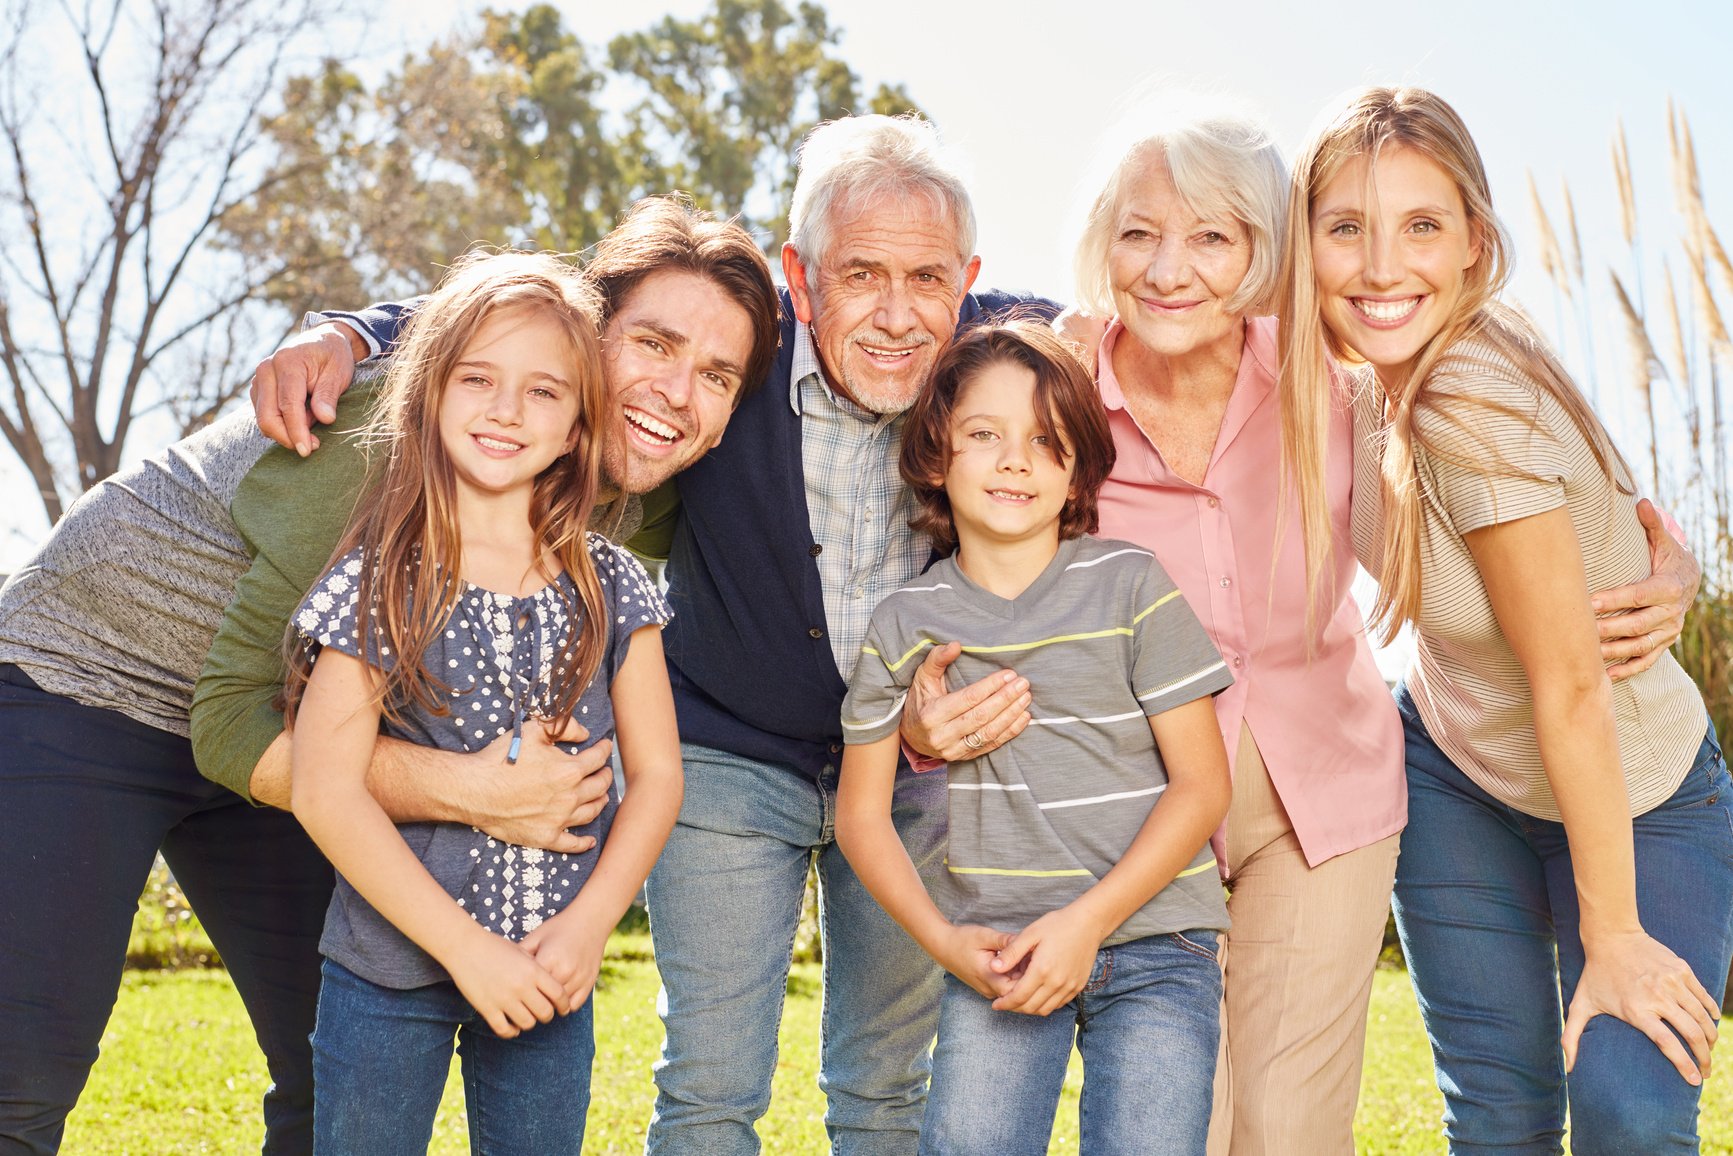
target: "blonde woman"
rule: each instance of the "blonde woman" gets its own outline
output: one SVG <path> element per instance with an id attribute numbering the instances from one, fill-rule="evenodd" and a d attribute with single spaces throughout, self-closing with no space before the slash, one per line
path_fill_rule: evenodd
<path id="1" fill-rule="evenodd" d="M 1452 1152 L 1560 1152 L 1568 1099 L 1575 1153 L 1696 1152 L 1695 1113 L 1733 943 L 1733 789 L 1697 689 L 1670 655 L 1616 684 L 1607 678 L 1589 592 L 1645 574 L 1650 560 L 1627 468 L 1585 400 L 1524 319 L 1496 302 L 1508 255 L 1477 149 L 1457 114 L 1437 96 L 1417 89 L 1371 89 L 1353 95 L 1322 124 L 1296 162 L 1290 202 L 1282 384 L 1287 447 L 1314 584 L 1330 562 L 1327 436 L 1336 403 L 1326 352 L 1370 365 L 1353 405 L 1355 430 L 1354 551 L 1381 585 L 1373 623 L 1387 632 L 1412 623 L 1418 652 L 1397 699 L 1405 730 L 1409 815 L 1394 885 L 1397 916 L 1446 1101 L 1445 1125 Z"/>

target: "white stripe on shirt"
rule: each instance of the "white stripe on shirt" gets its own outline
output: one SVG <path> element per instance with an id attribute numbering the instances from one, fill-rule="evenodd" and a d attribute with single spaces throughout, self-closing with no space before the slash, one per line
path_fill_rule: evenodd
<path id="1" fill-rule="evenodd" d="M 1149 796 L 1164 792 L 1168 784 L 1164 784 L 1140 790 L 1114 793 L 1091 797 L 1067 800 L 1060 800 L 1039 804 L 1039 809 L 1045 811 Z"/>

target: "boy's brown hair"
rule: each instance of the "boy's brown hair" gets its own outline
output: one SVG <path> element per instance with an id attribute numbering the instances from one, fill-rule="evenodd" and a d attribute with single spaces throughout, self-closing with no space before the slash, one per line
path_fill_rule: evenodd
<path id="1" fill-rule="evenodd" d="M 1117 456 L 1103 405 L 1091 377 L 1070 347 L 1039 321 L 1015 320 L 977 327 L 956 340 L 939 358 L 929 384 L 910 409 L 904 429 L 900 461 L 901 475 L 915 496 L 918 510 L 910 525 L 930 535 L 942 552 L 955 549 L 957 538 L 950 503 L 942 482 L 952 458 L 952 420 L 957 398 L 968 381 L 993 365 L 1022 365 L 1035 375 L 1033 406 L 1038 423 L 1062 465 L 1073 462 L 1071 493 L 1061 513 L 1059 531 L 1062 540 L 1098 531 L 1098 497 Z"/>

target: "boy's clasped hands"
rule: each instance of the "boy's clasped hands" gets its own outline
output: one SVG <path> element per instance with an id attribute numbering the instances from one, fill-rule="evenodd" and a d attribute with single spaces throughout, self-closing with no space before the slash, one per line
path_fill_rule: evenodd
<path id="1" fill-rule="evenodd" d="M 994 1010 L 1045 1016 L 1072 1000 L 1087 984 L 1103 939 L 1111 929 L 1099 926 L 1082 899 L 1042 916 L 1014 935 L 977 925 L 954 925 L 938 947 L 937 960 L 945 969 L 992 1002 Z"/>

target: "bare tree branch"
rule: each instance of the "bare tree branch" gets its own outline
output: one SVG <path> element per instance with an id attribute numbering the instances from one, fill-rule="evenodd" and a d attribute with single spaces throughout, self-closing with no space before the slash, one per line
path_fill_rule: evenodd
<path id="1" fill-rule="evenodd" d="M 242 336 L 255 327 L 241 315 L 259 308 L 274 310 L 272 284 L 295 271 L 294 262 L 246 259 L 211 242 L 224 216 L 284 176 L 260 158 L 272 103 L 295 45 L 309 46 L 315 5 L 336 9 L 334 0 L 62 0 L 44 8 L 19 0 L 6 8 L 6 43 L 0 47 L 0 434 L 31 473 L 51 518 L 66 500 L 57 480 L 83 488 L 116 469 L 139 416 L 166 409 L 182 418 L 212 413 L 239 388 L 228 381 Z M 54 108 L 44 109 L 44 61 L 76 59 L 75 71 L 53 76 Z M 193 371 L 225 374 L 218 381 L 189 383 L 168 373 L 182 362 Z M 62 473 L 52 464 L 66 442 L 72 447 L 70 470 Z M 192 356 L 168 358 L 187 345 Z"/>

